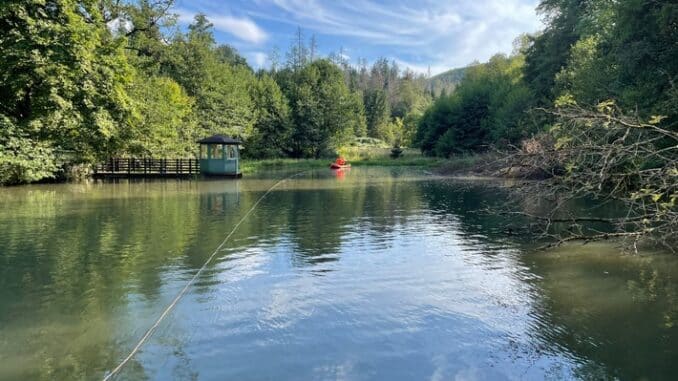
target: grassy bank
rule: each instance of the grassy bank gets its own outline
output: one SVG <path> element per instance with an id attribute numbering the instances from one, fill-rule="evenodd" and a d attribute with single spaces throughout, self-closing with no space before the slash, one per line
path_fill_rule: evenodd
<path id="1" fill-rule="evenodd" d="M 342 148 L 339 153 L 350 162 L 352 166 L 406 166 L 429 167 L 436 167 L 442 163 L 442 160 L 423 156 L 418 150 L 412 149 L 404 149 L 403 153 L 400 157 L 395 159 L 390 157 L 390 148 L 380 147 L 353 147 Z M 246 159 L 242 161 L 242 170 L 244 174 L 253 173 L 264 170 L 280 169 L 303 170 L 318 168 L 327 168 L 334 158 L 323 158 L 319 159 L 282 159 L 248 160 Z"/>
<path id="2" fill-rule="evenodd" d="M 438 172 L 446 174 L 454 174 L 460 172 L 472 172 L 488 160 L 485 155 L 462 156 L 446 159 L 423 156 L 417 149 L 403 149 L 403 154 L 395 159 L 390 157 L 390 148 L 371 147 L 367 148 L 359 147 L 349 147 L 340 150 L 340 154 L 348 160 L 353 167 L 368 166 L 404 166 L 434 169 Z M 323 158 L 321 159 L 287 159 L 243 160 L 241 164 L 243 173 L 250 174 L 265 170 L 283 169 L 296 170 L 305 170 L 319 168 L 327 168 L 334 158 Z"/>

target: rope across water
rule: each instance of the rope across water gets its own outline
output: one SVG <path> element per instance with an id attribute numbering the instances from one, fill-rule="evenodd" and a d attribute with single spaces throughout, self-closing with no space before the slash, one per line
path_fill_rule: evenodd
<path id="1" fill-rule="evenodd" d="M 165 309 L 150 328 L 148 329 L 128 355 L 112 370 L 103 378 L 103 381 L 111 381 L 139 351 L 145 343 L 153 334 L 157 328 L 174 308 L 190 288 L 196 280 L 221 250 L 240 226 L 258 206 L 265 197 L 281 184 L 306 172 L 303 171 L 280 180 L 270 187 L 252 206 L 247 212 L 238 222 L 205 262 Z"/>

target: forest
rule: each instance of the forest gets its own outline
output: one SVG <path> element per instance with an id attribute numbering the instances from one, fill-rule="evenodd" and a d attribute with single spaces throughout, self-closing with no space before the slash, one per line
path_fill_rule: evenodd
<path id="1" fill-rule="evenodd" d="M 575 143 L 597 147 L 619 136 L 602 133 L 580 135 L 582 125 L 623 132 L 630 124 L 638 134 L 628 134 L 620 146 L 629 147 L 631 135 L 646 144 L 643 149 L 660 150 L 662 155 L 640 161 L 634 156 L 607 168 L 659 171 L 665 176 L 674 176 L 678 92 L 674 83 L 678 74 L 678 6 L 674 1 L 542 0 L 537 9 L 546 27 L 536 34 L 517 36 L 512 54 L 497 54 L 489 60 L 434 77 L 412 71 L 382 57 L 371 64 L 362 59 L 350 64 L 341 52 L 320 56 L 316 38 L 298 29 L 286 52 L 271 51 L 268 68 L 255 71 L 232 46 L 217 43 L 208 17 L 198 14 L 188 28 L 181 27 L 172 11 L 173 0 L 151 1 L 11 0 L 0 6 L 0 183 L 9 184 L 32 182 L 57 177 L 67 165 L 95 163 L 111 156 L 158 157 L 194 157 L 196 140 L 217 132 L 243 139 L 245 155 L 250 158 L 322 158 L 359 138 L 371 138 L 389 145 L 417 147 L 427 156 L 449 157 L 503 150 L 546 156 L 539 162 L 555 164 L 543 170 L 574 173 Z M 677 200 L 674 186 L 646 194 L 673 203 Z M 610 157 L 610 152 L 591 150 L 575 159 L 592 161 L 591 157 Z M 648 130 L 661 136 L 647 137 Z"/>
<path id="2" fill-rule="evenodd" d="M 546 22 L 546 29 L 535 35 L 525 35 L 515 40 L 512 55 L 496 55 L 484 64 L 470 67 L 453 93 L 439 97 L 425 113 L 421 120 L 415 141 L 425 153 L 448 157 L 455 154 L 485 151 L 495 147 L 519 146 L 524 140 L 546 132 L 557 124 L 550 112 L 557 106 L 576 105 L 593 110 L 604 101 L 634 118 L 647 121 L 655 120 L 660 127 L 673 131 L 677 130 L 678 93 L 674 83 L 678 77 L 678 4 L 672 1 L 631 0 L 627 1 L 587 0 L 542 0 L 537 9 Z"/>
<path id="3" fill-rule="evenodd" d="M 320 58 L 314 36 L 307 37 L 299 28 L 284 57 L 272 51 L 269 70 L 254 71 L 233 47 L 215 42 L 212 25 L 204 15 L 197 15 L 188 28 L 181 28 L 171 10 L 173 0 L 132 2 L 67 0 L 63 1 L 5 1 L 0 11 L 0 49 L 4 58 L 0 63 L 0 183 L 9 184 L 36 181 L 57 176 L 64 166 L 76 163 L 94 163 L 112 156 L 161 157 L 179 158 L 195 156 L 195 140 L 217 133 L 232 135 L 244 140 L 244 154 L 250 158 L 317 158 L 333 153 L 335 149 L 359 137 L 372 137 L 386 142 L 408 145 L 415 133 L 418 119 L 431 101 L 424 76 L 401 68 L 386 59 L 380 59 L 370 66 L 363 59 L 359 65 L 352 66 L 338 53 Z"/>

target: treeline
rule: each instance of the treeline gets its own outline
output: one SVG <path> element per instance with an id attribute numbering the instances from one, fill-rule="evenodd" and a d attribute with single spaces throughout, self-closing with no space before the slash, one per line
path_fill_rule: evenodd
<path id="1" fill-rule="evenodd" d="M 238 136 L 245 141 L 245 154 L 254 158 L 277 157 L 322 157 L 362 135 L 392 143 L 408 144 L 415 132 L 418 118 L 431 101 L 424 76 L 401 70 L 396 64 L 381 58 L 369 68 L 364 60 L 357 66 L 350 65 L 341 53 L 319 58 L 315 38 L 305 39 L 299 29 L 282 64 L 274 53 L 270 70 L 255 72 L 231 46 L 215 43 L 211 22 L 203 15 L 197 15 L 188 29 L 180 29 L 171 10 L 173 0 L 124 2 L 69 0 L 11 0 L 0 4 L 0 101 L 0 184 L 29 182 L 57 176 L 66 164 L 92 163 L 114 155 L 173 157 L 194 156 L 196 139 L 216 133 Z"/>
<path id="2" fill-rule="evenodd" d="M 674 84 L 678 73 L 678 5 L 671 1 L 543 0 L 538 8 L 547 25 L 539 35 L 519 37 L 512 55 L 497 55 L 484 64 L 476 64 L 455 73 L 451 93 L 435 79 L 403 69 L 383 58 L 369 65 L 363 60 L 352 66 L 341 52 L 320 58 L 315 37 L 305 38 L 299 29 L 284 57 L 274 52 L 269 70 L 255 72 L 233 47 L 216 43 L 209 19 L 199 14 L 187 29 L 179 27 L 171 10 L 173 0 L 122 2 L 74 0 L 13 0 L 0 3 L 0 169 L 0 184 L 28 182 L 57 176 L 66 164 L 91 163 L 114 155 L 178 157 L 194 156 L 196 139 L 218 132 L 243 138 L 246 155 L 253 158 L 282 157 L 322 157 L 359 137 L 372 137 L 391 144 L 416 145 L 426 154 L 444 156 L 486 151 L 492 147 L 510 147 L 558 125 L 553 113 L 540 112 L 566 103 L 592 107 L 608 100 L 641 119 L 657 120 L 660 127 L 675 131 L 678 93 Z"/>
<path id="3" fill-rule="evenodd" d="M 425 153 L 446 157 L 455 154 L 486 151 L 492 147 L 504 147 L 515 145 L 558 124 L 552 114 L 540 111 L 564 104 L 576 104 L 584 108 L 593 108 L 607 100 L 638 118 L 648 120 L 653 116 L 661 116 L 661 127 L 675 131 L 678 112 L 678 90 L 675 85 L 678 75 L 678 4 L 674 1 L 635 0 L 623 1 L 593 0 L 542 0 L 537 9 L 546 22 L 545 31 L 533 36 L 523 36 L 516 41 L 515 50 L 510 56 L 498 55 L 485 64 L 470 67 L 454 92 L 437 100 L 421 119 L 415 141 Z"/>
<path id="4" fill-rule="evenodd" d="M 333 154 L 337 148 L 351 143 L 357 137 L 370 137 L 391 144 L 410 144 L 416 131 L 418 120 L 431 101 L 426 77 L 407 70 L 402 71 L 397 64 L 382 58 L 369 67 L 364 59 L 357 66 L 351 65 L 342 53 L 333 53 L 325 58 L 318 58 L 315 36 L 307 40 L 299 28 L 285 56 L 285 61 L 281 63 L 277 53 L 272 55 L 270 70 L 257 72 L 257 78 L 267 80 L 268 86 L 253 97 L 264 102 L 255 102 L 254 110 L 265 115 L 264 120 L 257 120 L 252 134 L 246 135 L 246 151 L 250 157 L 261 158 L 273 157 L 316 158 Z M 275 102 L 281 105 L 280 112 L 270 113 L 265 98 L 268 93 L 276 93 Z M 270 118 L 275 113 L 277 118 Z"/>
<path id="5" fill-rule="evenodd" d="M 491 173 L 516 177 L 536 177 L 544 181 L 521 186 L 520 192 L 537 196 L 541 200 L 556 200 L 550 209 L 538 215 L 509 210 L 510 215 L 522 215 L 538 221 L 539 238 L 548 242 L 546 247 L 576 240 L 585 241 L 625 238 L 629 249 L 637 252 L 646 242 L 675 252 L 678 245 L 678 55 L 678 2 L 663 0 L 542 0 L 538 8 L 546 22 L 546 29 L 539 35 L 520 37 L 511 56 L 497 55 L 486 64 L 471 66 L 452 94 L 438 98 L 421 118 L 415 141 L 426 154 L 442 156 L 482 152 L 499 148 L 505 155 L 489 155 L 494 160 L 485 167 L 496 166 Z M 596 200 L 603 205 L 614 205 L 617 212 L 604 218 L 589 210 L 582 216 L 567 208 L 568 200 Z"/>

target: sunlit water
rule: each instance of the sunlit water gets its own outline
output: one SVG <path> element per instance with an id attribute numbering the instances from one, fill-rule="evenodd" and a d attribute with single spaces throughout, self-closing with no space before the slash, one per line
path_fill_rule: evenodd
<path id="1" fill-rule="evenodd" d="M 485 183 L 445 180 L 411 169 L 356 168 L 339 176 L 328 170 L 308 172 L 281 185 L 259 205 L 139 353 L 116 379 L 123 380 L 457 380 L 570 379 L 675 380 L 678 376 L 678 258 L 669 255 L 627 256 L 608 245 L 573 246 L 546 253 L 532 253 L 507 230 L 511 222 L 478 211 L 507 201 L 505 191 Z M 0 190 L 0 380 L 98 380 L 115 367 L 258 198 L 286 172 L 276 172 L 235 181 L 169 181 L 138 183 L 27 186 Z"/>

